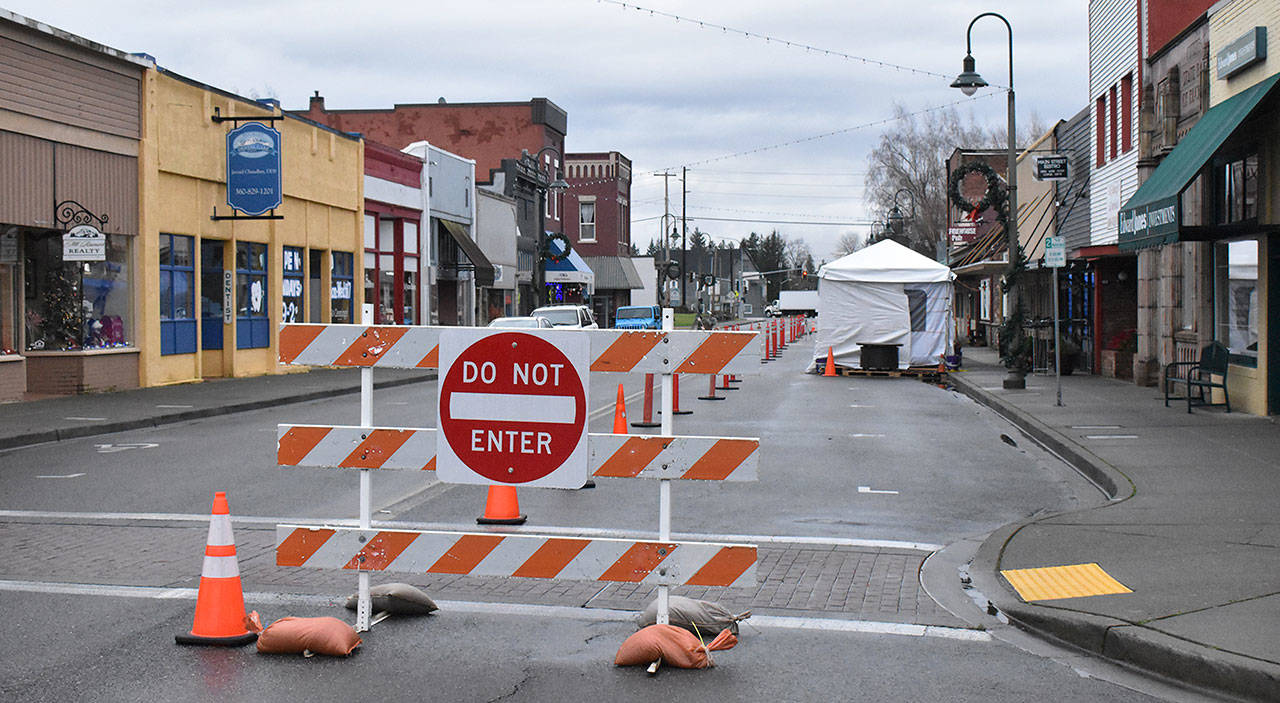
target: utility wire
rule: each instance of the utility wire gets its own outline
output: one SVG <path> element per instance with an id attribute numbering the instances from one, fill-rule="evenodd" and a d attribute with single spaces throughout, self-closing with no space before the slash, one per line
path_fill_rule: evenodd
<path id="1" fill-rule="evenodd" d="M 662 170 L 670 170 L 674 168 L 686 168 L 725 160 L 791 146 L 894 122 L 904 118 L 930 113 L 966 103 L 989 98 L 999 93 L 993 91 L 984 94 L 970 97 L 944 104 L 922 109 L 917 111 L 841 129 L 780 143 L 723 155 L 691 162 Z"/>
<path id="2" fill-rule="evenodd" d="M 672 17 L 676 22 L 685 21 L 705 29 L 719 29 L 724 33 L 733 33 L 747 38 L 762 39 L 767 43 L 778 43 L 790 48 L 803 49 L 808 53 L 819 53 L 861 63 L 867 65 L 920 75 L 950 79 L 954 76 L 849 54 L 838 51 L 824 49 L 799 42 L 781 39 L 768 35 L 738 29 L 706 21 L 686 17 L 615 0 L 598 0 L 601 2 L 648 13 L 652 16 Z"/>

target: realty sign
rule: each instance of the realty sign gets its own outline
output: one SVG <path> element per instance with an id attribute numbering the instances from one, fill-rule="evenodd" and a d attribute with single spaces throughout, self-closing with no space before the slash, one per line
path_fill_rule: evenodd
<path id="1" fill-rule="evenodd" d="M 106 244 L 105 235 L 94 226 L 86 224 L 82 224 L 74 227 L 62 235 L 63 247 L 63 261 L 104 261 L 106 257 Z"/>
<path id="2" fill-rule="evenodd" d="M 588 478 L 587 413 L 590 348 L 589 335 L 581 331 L 537 331 L 521 332 L 460 328 L 441 331 L 439 347 L 439 395 L 437 419 L 438 437 L 436 462 L 437 478 L 448 483 L 580 488 Z"/>

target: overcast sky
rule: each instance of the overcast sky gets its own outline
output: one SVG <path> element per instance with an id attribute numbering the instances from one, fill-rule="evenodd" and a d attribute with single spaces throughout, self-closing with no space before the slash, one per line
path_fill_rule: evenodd
<path id="1" fill-rule="evenodd" d="M 330 109 L 381 108 L 412 102 L 520 101 L 546 96 L 569 114 L 567 151 L 619 151 L 634 161 L 632 239 L 642 251 L 657 234 L 664 187 L 656 171 L 688 165 L 689 225 L 731 240 L 777 228 L 790 238 L 804 237 L 818 260 L 827 259 L 842 233 L 867 231 L 867 227 L 772 224 L 765 220 L 854 222 L 868 219 L 862 195 L 868 152 L 886 126 L 875 125 L 751 154 L 718 158 L 878 122 L 891 116 L 895 102 L 916 111 L 964 99 L 949 83 L 961 69 L 967 23 L 980 12 L 998 11 L 1012 22 L 1019 120 L 1035 114 L 1047 124 L 1070 117 L 1088 104 L 1087 7 L 1085 2 L 922 0 L 883 2 L 820 0 L 640 0 L 625 7 L 609 0 L 468 0 L 462 3 L 307 0 L 224 0 L 199 4 L 140 0 L 0 0 L 7 9 L 124 51 L 151 53 L 167 69 L 240 94 L 278 97 L 286 109 L 306 109 L 308 95 L 319 89 Z M 974 26 L 973 49 L 978 71 L 992 84 L 1005 85 L 1008 78 L 1007 34 L 999 19 L 985 18 Z M 1005 93 L 989 89 L 959 108 L 985 124 L 1005 123 Z M 786 45 L 783 40 L 872 60 L 868 63 Z M 679 212 L 680 182 L 671 179 L 673 210 Z M 876 65 L 874 60 L 909 67 L 917 72 Z M 783 41 L 748 38 L 733 29 Z"/>

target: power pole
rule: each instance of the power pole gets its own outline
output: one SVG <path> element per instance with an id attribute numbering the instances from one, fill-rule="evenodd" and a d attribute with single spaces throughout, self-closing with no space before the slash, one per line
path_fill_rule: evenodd
<path id="1" fill-rule="evenodd" d="M 662 254 L 663 265 L 670 261 L 670 245 L 669 234 L 666 228 L 666 224 L 670 219 L 669 188 L 669 179 L 677 174 L 665 171 L 665 172 L 652 174 L 664 178 L 664 213 L 661 220 L 659 241 Z M 669 284 L 663 272 L 659 276 L 659 288 L 660 302 L 666 301 Z"/>
<path id="2" fill-rule="evenodd" d="M 681 239 L 682 243 L 681 252 L 681 305 L 687 309 L 688 307 L 687 296 L 687 281 L 688 277 L 687 256 L 687 167 L 682 167 L 682 234 Z"/>

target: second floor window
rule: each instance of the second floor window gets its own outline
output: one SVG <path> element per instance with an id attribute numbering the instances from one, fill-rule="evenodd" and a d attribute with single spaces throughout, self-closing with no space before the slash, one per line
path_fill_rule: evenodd
<path id="1" fill-rule="evenodd" d="M 596 206 L 595 202 L 580 202 L 579 207 L 579 237 L 580 241 L 594 242 L 596 239 Z"/>

